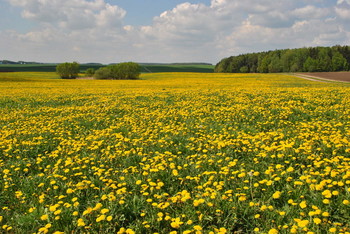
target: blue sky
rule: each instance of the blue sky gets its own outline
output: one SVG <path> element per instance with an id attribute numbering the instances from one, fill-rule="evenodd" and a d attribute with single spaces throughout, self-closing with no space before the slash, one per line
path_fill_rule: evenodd
<path id="1" fill-rule="evenodd" d="M 127 24 L 134 25 L 144 25 L 151 24 L 153 17 L 159 15 L 163 12 L 167 10 L 172 9 L 185 1 L 179 0 L 108 0 L 104 2 L 111 4 L 117 5 L 128 11 L 123 21 Z M 0 22 L 0 30 L 9 29 L 15 29 L 24 32 L 31 28 L 35 27 L 37 24 L 34 22 L 26 20 L 21 17 L 21 13 L 22 9 L 18 7 L 12 6 L 8 1 L 4 0 L 0 0 L 1 3 L 0 8 L 1 21 Z M 186 1 L 195 4 L 202 3 L 210 5 L 210 0 L 197 0 L 193 1 Z"/>
<path id="2" fill-rule="evenodd" d="M 195 0 L 191 1 L 173 0 L 0 0 L 0 59 L 25 60 L 44 62 L 59 62 L 68 61 L 109 63 L 126 61 L 147 62 L 205 62 L 216 63 L 224 57 L 245 53 L 277 49 L 310 46 L 350 45 L 350 0 L 226 0 Z"/>
<path id="3" fill-rule="evenodd" d="M 133 25 L 142 25 L 151 24 L 153 17 L 159 15 L 163 12 L 167 10 L 175 8 L 179 4 L 186 2 L 182 0 L 111 0 L 106 2 L 112 3 L 120 6 L 128 12 L 125 18 L 125 23 Z M 194 4 L 202 3 L 210 5 L 210 0 L 197 0 L 195 1 L 186 1 Z"/>

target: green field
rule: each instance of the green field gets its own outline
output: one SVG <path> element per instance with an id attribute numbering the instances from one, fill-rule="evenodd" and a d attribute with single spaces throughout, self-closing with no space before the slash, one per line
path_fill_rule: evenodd
<path id="1" fill-rule="evenodd" d="M 210 65 L 204 65 L 188 64 L 186 65 L 143 65 L 141 66 L 142 72 L 146 73 L 150 73 L 169 72 L 193 72 L 206 73 L 210 73 L 214 72 L 214 67 L 216 66 Z"/>
<path id="2" fill-rule="evenodd" d="M 0 233 L 146 233 L 194 234 L 255 233 L 267 234 L 286 233 L 350 233 L 350 85 L 346 84 L 314 82 L 283 74 L 156 73 L 143 73 L 139 80 L 63 80 L 55 72 L 13 72 L 0 74 Z"/>
<path id="3" fill-rule="evenodd" d="M 161 64 L 157 65 L 141 65 L 141 73 L 148 73 L 171 72 L 191 72 L 212 73 L 214 70 L 214 66 L 212 65 L 184 64 L 182 65 Z M 56 64 L 24 64 L 22 65 L 18 64 L 14 65 L 0 64 L 0 72 L 56 72 Z M 86 69 L 91 68 L 98 69 L 104 65 L 94 65 L 80 64 L 81 72 L 85 72 Z"/>

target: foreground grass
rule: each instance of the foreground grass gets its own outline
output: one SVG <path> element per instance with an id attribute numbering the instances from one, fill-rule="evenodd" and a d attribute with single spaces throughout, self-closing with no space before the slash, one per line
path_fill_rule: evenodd
<path id="1" fill-rule="evenodd" d="M 0 226 L 2 232 L 29 233 L 91 232 L 96 233 L 232 233 L 236 231 L 246 233 L 350 233 L 350 143 L 350 100 L 349 87 L 344 85 L 317 83 L 283 75 L 255 75 L 176 73 L 151 74 L 143 75 L 142 80 L 130 81 L 59 80 L 54 73 L 2 73 L 0 77 Z"/>

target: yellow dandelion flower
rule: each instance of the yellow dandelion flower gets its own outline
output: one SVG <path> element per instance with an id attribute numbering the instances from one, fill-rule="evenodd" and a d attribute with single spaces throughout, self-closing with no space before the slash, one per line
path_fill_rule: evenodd
<path id="1" fill-rule="evenodd" d="M 306 201 L 302 201 L 299 205 L 302 209 L 306 208 L 307 206 Z"/>
<path id="2" fill-rule="evenodd" d="M 313 221 L 315 224 L 319 224 L 323 221 L 322 220 L 318 218 L 314 218 Z"/>
<path id="3" fill-rule="evenodd" d="M 101 210 L 100 213 L 103 214 L 110 212 L 108 211 L 110 210 L 105 208 Z"/>
<path id="4" fill-rule="evenodd" d="M 85 226 L 86 225 L 83 219 L 81 218 L 77 220 L 77 226 L 80 227 Z"/>
<path id="5" fill-rule="evenodd" d="M 96 218 L 96 222 L 100 222 L 106 219 L 106 215 L 100 215 L 100 216 Z"/>
<path id="6" fill-rule="evenodd" d="M 269 234 L 277 234 L 280 232 L 278 230 L 273 228 L 274 229 L 270 229 L 268 233 Z"/>
<path id="7" fill-rule="evenodd" d="M 302 228 L 306 227 L 309 223 L 309 221 L 307 220 L 301 220 L 297 223 L 300 228 Z"/>
<path id="8" fill-rule="evenodd" d="M 44 221 L 47 220 L 48 220 L 48 215 L 44 214 L 46 215 L 43 215 L 39 218 Z"/>
<path id="9" fill-rule="evenodd" d="M 272 195 L 273 199 L 277 199 L 280 198 L 281 194 L 281 192 L 279 191 L 277 191 Z"/>

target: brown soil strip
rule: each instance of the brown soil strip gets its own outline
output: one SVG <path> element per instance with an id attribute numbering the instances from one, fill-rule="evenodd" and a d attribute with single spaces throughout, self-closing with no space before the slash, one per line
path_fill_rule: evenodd
<path id="1" fill-rule="evenodd" d="M 91 77 L 78 77 L 75 79 L 84 80 L 92 80 L 95 78 Z"/>
<path id="2" fill-rule="evenodd" d="M 307 77 L 313 79 L 311 78 L 321 79 L 327 81 L 333 81 L 346 82 L 350 82 L 350 72 L 316 72 L 314 73 L 296 73 L 296 75 L 299 75 Z"/>

